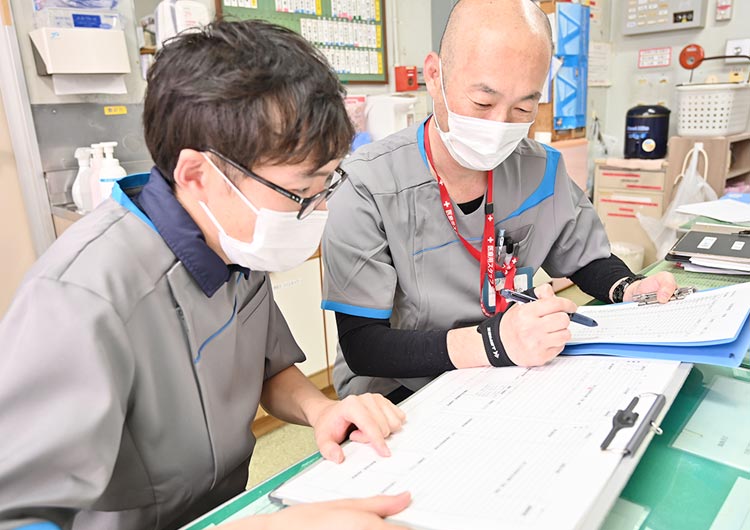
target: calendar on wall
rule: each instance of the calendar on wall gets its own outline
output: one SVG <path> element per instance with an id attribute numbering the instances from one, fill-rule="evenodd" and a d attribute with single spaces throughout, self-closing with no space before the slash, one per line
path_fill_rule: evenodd
<path id="1" fill-rule="evenodd" d="M 384 0 L 223 0 L 221 14 L 227 19 L 262 19 L 288 28 L 302 35 L 324 54 L 342 82 L 388 83 L 385 33 Z"/>

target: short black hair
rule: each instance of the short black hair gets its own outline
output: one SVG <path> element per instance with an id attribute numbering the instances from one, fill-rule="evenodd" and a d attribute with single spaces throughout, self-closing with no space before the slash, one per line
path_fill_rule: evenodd
<path id="1" fill-rule="evenodd" d="M 181 150 L 187 148 L 202 150 L 212 148 L 245 167 L 250 168 L 257 163 L 292 164 L 308 162 L 316 169 L 347 154 L 355 131 L 343 103 L 344 89 L 323 55 L 301 36 L 288 29 L 259 20 L 235 21 L 219 20 L 198 31 L 181 34 L 169 41 L 158 53 L 148 73 L 143 118 L 146 144 L 156 165 L 170 183 Z"/>

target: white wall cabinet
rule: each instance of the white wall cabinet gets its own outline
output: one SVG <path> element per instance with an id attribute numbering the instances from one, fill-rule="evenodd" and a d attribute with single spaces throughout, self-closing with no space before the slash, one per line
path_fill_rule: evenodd
<path id="1" fill-rule="evenodd" d="M 307 357 L 306 361 L 298 366 L 306 376 L 311 376 L 324 372 L 327 387 L 328 358 L 325 332 L 324 313 L 320 306 L 322 295 L 320 264 L 320 258 L 313 258 L 292 270 L 284 272 L 270 274 L 274 297 L 288 324 L 297 342 Z"/>

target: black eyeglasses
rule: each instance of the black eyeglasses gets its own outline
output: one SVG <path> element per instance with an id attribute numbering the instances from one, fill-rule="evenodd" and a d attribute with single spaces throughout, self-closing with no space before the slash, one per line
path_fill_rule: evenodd
<path id="1" fill-rule="evenodd" d="M 273 183 L 231 160 L 211 148 L 205 150 L 212 154 L 239 171 L 246 176 L 268 187 L 300 205 L 300 209 L 297 216 L 299 220 L 303 219 L 316 209 L 322 202 L 330 198 L 334 193 L 349 176 L 342 168 L 338 167 L 329 175 L 326 181 L 326 188 L 310 197 L 302 197 L 283 188 Z"/>

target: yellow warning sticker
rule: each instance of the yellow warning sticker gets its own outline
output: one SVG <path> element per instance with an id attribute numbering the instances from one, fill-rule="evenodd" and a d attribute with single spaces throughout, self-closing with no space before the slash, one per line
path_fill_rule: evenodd
<path id="1" fill-rule="evenodd" d="M 104 114 L 108 116 L 120 115 L 124 115 L 128 113 L 126 106 L 104 106 Z"/>

